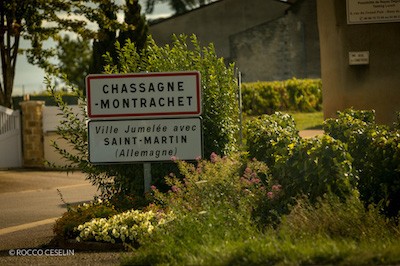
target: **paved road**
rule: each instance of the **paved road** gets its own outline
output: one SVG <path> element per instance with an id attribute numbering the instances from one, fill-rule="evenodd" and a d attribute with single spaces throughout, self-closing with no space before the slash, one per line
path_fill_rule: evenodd
<path id="1" fill-rule="evenodd" d="M 66 210 L 66 206 L 62 201 L 59 192 L 61 192 L 65 202 L 69 204 L 76 204 L 92 200 L 96 193 L 96 188 L 91 185 L 85 178 L 84 174 L 76 172 L 74 173 L 47 171 L 42 172 L 38 171 L 0 171 L 0 209 L 1 213 L 0 220 L 0 235 L 8 230 L 12 227 L 20 226 L 25 224 L 29 224 L 41 221 L 51 222 L 51 220 L 61 216 Z"/>
<path id="2" fill-rule="evenodd" d="M 78 172 L 67 174 L 66 172 L 44 171 L 10 170 L 0 172 L 0 265 L 117 265 L 122 252 L 94 252 L 71 249 L 62 249 L 63 252 L 74 252 L 65 256 L 16 256 L 15 252 L 35 251 L 39 252 L 56 252 L 60 250 L 56 247 L 52 248 L 47 245 L 53 237 L 52 228 L 56 219 L 60 217 L 66 210 L 66 206 L 61 200 L 56 189 L 60 190 L 65 201 L 70 204 L 75 204 L 92 200 L 97 191 L 85 178 L 83 174 Z"/>

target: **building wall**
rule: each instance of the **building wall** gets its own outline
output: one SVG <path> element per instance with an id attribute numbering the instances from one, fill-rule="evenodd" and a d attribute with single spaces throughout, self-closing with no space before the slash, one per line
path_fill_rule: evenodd
<path id="1" fill-rule="evenodd" d="M 282 80 L 294 77 L 301 78 L 320 78 L 320 60 L 319 41 L 317 25 L 316 6 L 315 1 L 299 1 L 288 10 L 286 15 L 231 36 L 231 43 L 232 59 L 237 65 L 242 72 L 244 81 L 271 80 Z"/>
<path id="2" fill-rule="evenodd" d="M 228 61 L 235 62 L 243 74 L 243 81 L 272 80 L 281 80 L 294 77 L 304 78 L 309 77 L 320 77 L 319 47 L 315 0 L 299 1 L 292 7 L 287 3 L 274 0 L 222 0 L 187 13 L 167 19 L 150 26 L 150 32 L 158 45 L 164 45 L 171 42 L 171 35 L 184 33 L 188 35 L 195 34 L 203 46 L 214 43 L 218 57 L 223 57 Z"/>
<path id="3" fill-rule="evenodd" d="M 317 2 L 318 21 L 321 51 L 321 62 L 323 89 L 324 112 L 325 118 L 334 117 L 337 111 L 352 107 L 356 109 L 375 109 L 377 123 L 392 123 L 396 118 L 396 112 L 400 111 L 400 29 L 400 23 L 347 24 L 346 1 L 325 0 Z M 369 51 L 369 65 L 349 65 L 349 55 L 350 51 Z"/>

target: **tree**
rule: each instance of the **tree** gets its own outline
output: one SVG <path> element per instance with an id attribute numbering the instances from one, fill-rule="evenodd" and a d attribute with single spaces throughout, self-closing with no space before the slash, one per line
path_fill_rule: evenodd
<path id="1" fill-rule="evenodd" d="M 104 57 L 102 56 L 108 52 L 114 57 L 116 56 L 114 48 L 117 34 L 115 29 L 107 26 L 107 21 L 102 21 L 100 17 L 103 16 L 107 18 L 107 20 L 115 21 L 117 19 L 117 15 L 118 7 L 111 1 L 100 3 L 99 7 L 100 13 L 94 18 L 98 21 L 99 28 L 96 40 L 93 41 L 93 57 L 92 64 L 90 68 L 90 73 L 101 73 L 105 64 Z"/>
<path id="2" fill-rule="evenodd" d="M 88 41 L 81 38 L 74 39 L 66 35 L 58 42 L 57 49 L 57 56 L 59 60 L 58 67 L 61 73 L 67 75 L 69 82 L 76 86 L 83 91 L 85 88 L 85 81 L 84 79 L 87 74 L 89 74 L 89 68 L 92 63 L 92 51 L 89 39 Z"/>
<path id="3" fill-rule="evenodd" d="M 145 16 L 141 15 L 141 7 L 138 0 L 126 0 L 125 15 L 125 22 L 128 26 L 127 30 L 122 32 L 118 38 L 119 44 L 124 45 L 129 38 L 131 42 L 135 43 L 136 48 L 140 51 L 145 47 L 147 39 L 148 31 L 148 26 L 146 21 Z"/>
<path id="4" fill-rule="evenodd" d="M 172 10 L 174 10 L 177 14 L 181 14 L 186 12 L 199 6 L 202 6 L 209 3 L 216 1 L 217 0 L 146 0 L 146 13 L 151 14 L 154 10 L 154 8 L 157 3 L 168 3 Z"/>
<path id="5" fill-rule="evenodd" d="M 48 72 L 57 74 L 58 70 L 50 59 L 55 57 L 57 53 L 55 48 L 45 48 L 44 43 L 52 39 L 56 41 L 61 39 L 61 33 L 72 32 L 76 33 L 84 39 L 94 39 L 98 37 L 96 30 L 88 27 L 89 22 L 94 22 L 102 25 L 106 28 L 115 30 L 124 28 L 124 24 L 119 23 L 114 19 L 110 19 L 101 13 L 100 5 L 112 2 L 111 0 L 77 0 L 73 1 L 57 0 L 2 0 L 0 3 L 0 46 L 1 68 L 0 93 L 0 105 L 11 107 L 11 97 L 13 88 L 17 58 L 19 53 L 23 52 L 19 46 L 21 37 L 31 42 L 31 48 L 25 51 L 27 55 L 29 63 L 37 65 L 43 68 Z"/>
<path id="6" fill-rule="evenodd" d="M 117 58 L 115 46 L 116 40 L 122 45 L 129 39 L 136 44 L 137 49 L 140 50 L 144 48 L 147 39 L 148 27 L 145 17 L 140 14 L 141 8 L 137 0 L 126 0 L 126 4 L 123 8 L 125 17 L 124 20 L 125 28 L 120 30 L 119 35 L 115 28 L 109 28 L 105 25 L 99 24 L 98 38 L 93 43 L 93 58 L 92 65 L 90 69 L 90 73 L 102 73 L 105 64 L 104 57 L 106 53 L 110 54 L 112 58 Z M 100 4 L 100 9 L 109 20 L 117 20 L 117 13 L 119 10 L 115 4 L 111 2 Z"/>

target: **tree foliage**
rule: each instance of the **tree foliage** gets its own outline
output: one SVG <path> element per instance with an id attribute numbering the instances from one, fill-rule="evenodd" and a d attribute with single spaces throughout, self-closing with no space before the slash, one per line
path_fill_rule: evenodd
<path id="1" fill-rule="evenodd" d="M 0 3 L 0 49 L 1 65 L 0 96 L 0 104 L 11 108 L 11 98 L 14 82 L 17 58 L 19 53 L 26 52 L 29 63 L 36 65 L 46 70 L 46 72 L 58 75 L 60 73 L 59 66 L 55 65 L 54 60 L 58 54 L 56 46 L 49 46 L 47 41 L 53 41 L 57 42 L 61 40 L 63 35 L 72 34 L 76 35 L 83 40 L 102 40 L 108 36 L 113 36 L 121 31 L 135 30 L 135 25 L 129 25 L 125 22 L 118 22 L 116 14 L 125 10 L 125 5 L 116 5 L 113 0 L 77 0 L 73 1 L 57 0 L 2 0 Z M 20 49 L 20 45 L 21 37 L 30 43 L 30 48 L 24 50 Z M 136 0 L 126 0 L 132 5 L 138 4 Z M 113 47 L 115 39 L 111 41 L 108 47 Z M 102 55 L 108 49 L 98 52 Z"/>
<path id="2" fill-rule="evenodd" d="M 117 59 L 117 53 L 115 49 L 115 44 L 117 41 L 123 45 L 128 39 L 135 44 L 139 51 L 144 48 L 147 39 L 148 27 L 145 16 L 141 15 L 141 8 L 137 0 L 126 0 L 123 9 L 125 17 L 124 20 L 124 24 L 126 27 L 119 32 L 113 27 L 108 27 L 106 20 L 102 21 L 106 24 L 99 23 L 98 37 L 93 43 L 93 57 L 92 64 L 89 71 L 91 73 L 102 73 L 104 66 L 106 63 L 103 56 L 107 53 L 111 55 L 112 58 Z M 112 2 L 105 2 L 100 5 L 100 9 L 103 11 L 103 15 L 107 17 L 107 19 L 111 21 L 117 19 L 117 12 L 120 11 L 116 5 Z"/>
<path id="3" fill-rule="evenodd" d="M 92 52 L 90 42 L 89 40 L 85 40 L 81 38 L 73 39 L 67 35 L 62 38 L 59 42 L 57 46 L 57 54 L 59 61 L 58 65 L 60 72 L 66 74 L 70 82 L 76 86 L 83 91 L 85 88 L 85 81 L 84 77 L 89 73 L 89 68 L 92 63 Z"/>

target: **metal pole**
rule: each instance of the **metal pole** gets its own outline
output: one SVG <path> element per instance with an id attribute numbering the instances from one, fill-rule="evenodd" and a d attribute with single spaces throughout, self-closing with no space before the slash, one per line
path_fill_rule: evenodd
<path id="1" fill-rule="evenodd" d="M 150 191 L 151 183 L 152 180 L 151 175 L 151 163 L 145 163 L 143 164 L 144 174 L 144 192 L 146 193 Z"/>
<path id="2" fill-rule="evenodd" d="M 241 146 L 243 143 L 243 128 L 242 124 L 243 122 L 242 105 L 242 99 L 241 82 L 242 84 L 241 77 L 241 73 L 238 69 L 237 73 L 238 77 L 237 76 L 238 88 L 238 96 L 239 114 L 239 142 Z"/>

